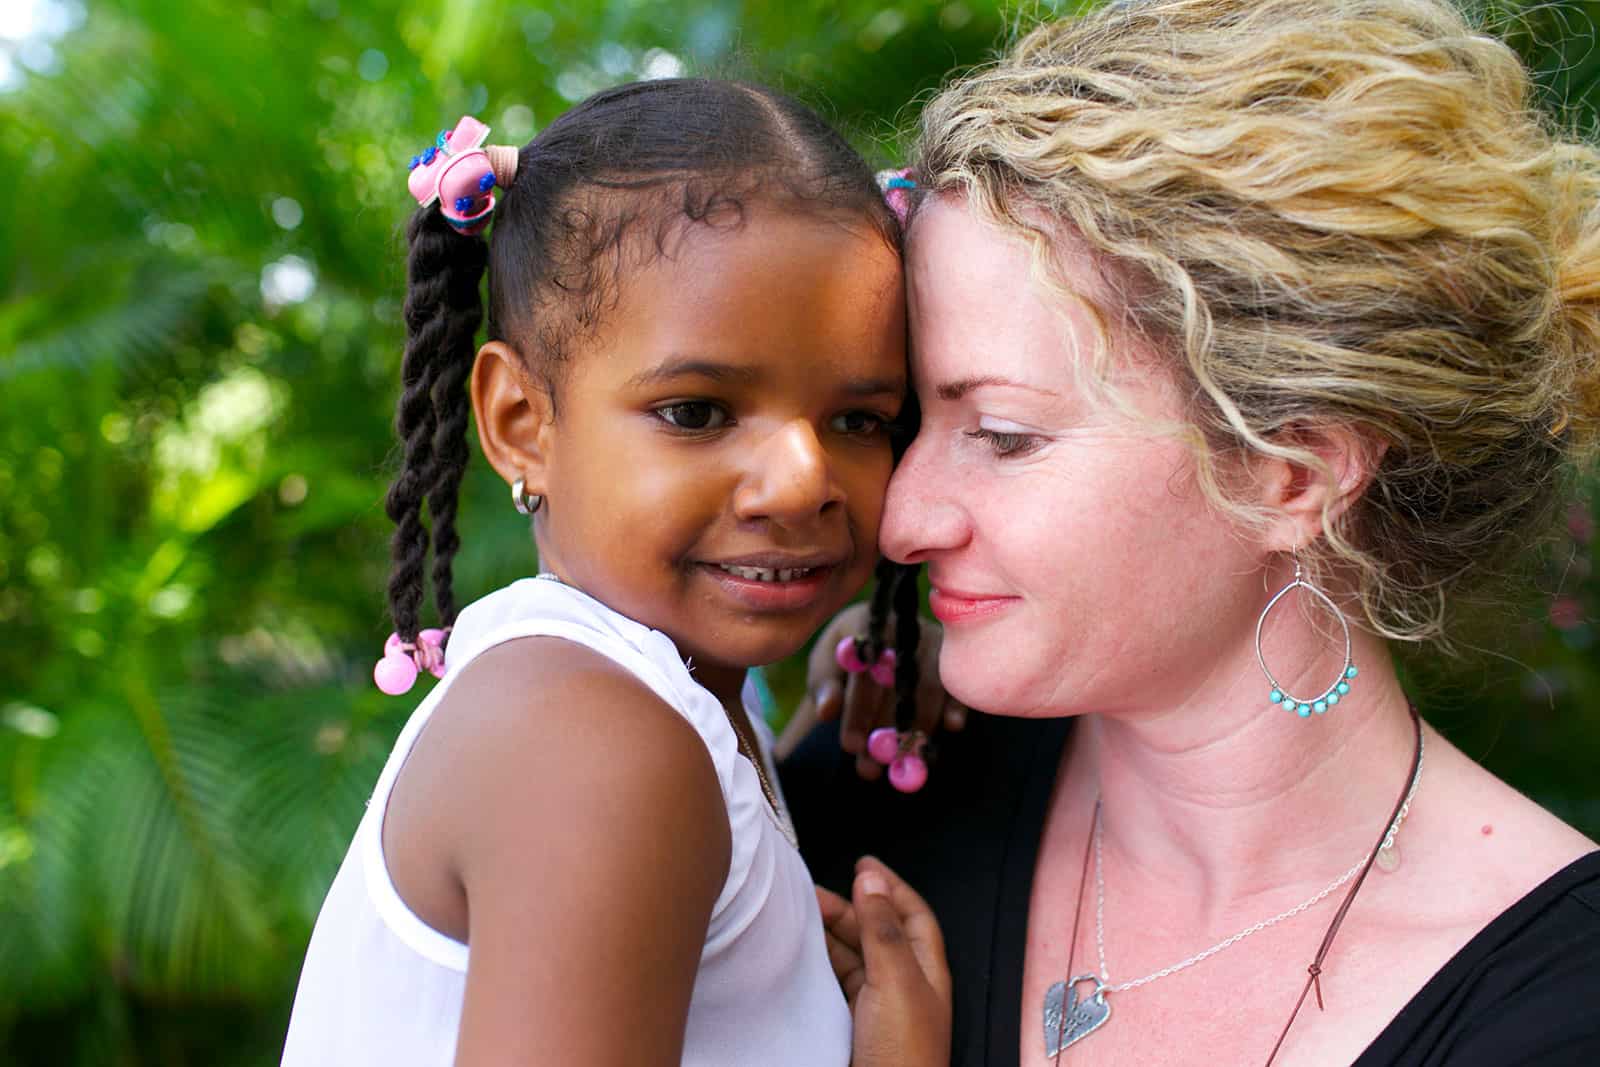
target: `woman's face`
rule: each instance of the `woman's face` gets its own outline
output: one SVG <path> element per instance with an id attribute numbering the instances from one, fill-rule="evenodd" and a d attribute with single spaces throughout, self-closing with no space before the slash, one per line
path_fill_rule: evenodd
<path id="1" fill-rule="evenodd" d="M 1017 716 L 1176 709 L 1214 672 L 1249 656 L 1259 597 L 1243 577 L 1259 567 L 1259 558 L 1201 495 L 1187 447 L 1157 427 L 1181 418 L 1179 391 L 1151 354 L 1113 327 L 1111 372 L 1132 413 L 1087 396 L 1074 381 L 1074 362 L 1089 358 L 1098 340 L 1091 311 L 1050 292 L 1033 279 L 1028 246 L 979 221 L 960 199 L 935 199 L 923 205 L 911 229 L 906 263 L 914 381 L 923 414 L 920 432 L 890 482 L 881 539 L 885 553 L 901 561 L 928 564 L 932 608 L 946 627 L 940 673 L 951 694 L 978 709 Z M 1115 323 L 1121 309 L 1092 257 L 1083 251 L 1067 261 L 1061 278 L 1072 292 L 1093 298 Z"/>

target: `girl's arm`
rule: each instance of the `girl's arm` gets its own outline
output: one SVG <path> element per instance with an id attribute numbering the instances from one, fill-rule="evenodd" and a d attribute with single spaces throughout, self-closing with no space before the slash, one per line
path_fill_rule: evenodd
<path id="1" fill-rule="evenodd" d="M 695 730 L 637 679 L 597 653 L 554 639 L 527 639 L 487 652 L 447 696 L 464 714 L 448 716 L 459 751 L 459 793 L 448 798 L 454 830 L 451 864 L 466 896 L 470 953 L 456 1061 L 462 1067 L 493 1064 L 676 1065 L 680 1061 L 689 1001 L 713 904 L 726 878 L 730 856 L 730 827 L 710 757 Z"/>

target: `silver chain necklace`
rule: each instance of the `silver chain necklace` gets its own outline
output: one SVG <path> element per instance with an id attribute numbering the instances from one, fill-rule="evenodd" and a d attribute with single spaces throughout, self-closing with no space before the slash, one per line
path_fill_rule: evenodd
<path id="1" fill-rule="evenodd" d="M 1354 865 L 1314 895 L 1294 907 L 1244 929 L 1191 956 L 1138 979 L 1115 984 L 1110 981 L 1104 941 L 1104 914 L 1105 892 L 1103 874 L 1101 801 L 1097 796 L 1092 831 L 1096 888 L 1096 940 L 1099 962 L 1099 974 L 1087 973 L 1054 983 L 1045 994 L 1043 1015 L 1046 1055 L 1053 1057 L 1105 1024 L 1112 1012 L 1106 996 L 1133 990 L 1189 968 L 1251 936 L 1302 913 L 1321 902 L 1357 875 L 1374 858 L 1370 850 Z M 1417 763 L 1405 797 L 1380 846 L 1379 855 L 1394 848 L 1396 836 L 1406 816 L 1420 780 L 1422 764 L 1422 736 L 1419 731 Z M 1092 988 L 1081 998 L 1077 988 L 1087 982 Z"/>

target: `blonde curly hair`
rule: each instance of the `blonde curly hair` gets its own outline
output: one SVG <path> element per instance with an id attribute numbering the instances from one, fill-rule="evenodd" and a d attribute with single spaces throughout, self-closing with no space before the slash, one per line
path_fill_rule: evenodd
<path id="1" fill-rule="evenodd" d="M 1000 59 L 949 84 L 924 109 L 915 165 L 920 196 L 959 195 L 987 222 L 1031 240 L 1042 280 L 1062 292 L 1050 265 L 1067 243 L 1083 241 L 1098 255 L 1126 305 L 1121 314 L 1169 360 L 1194 401 L 1188 414 L 1201 485 L 1216 504 L 1249 523 L 1264 519 L 1230 492 L 1226 460 L 1257 451 L 1327 472 L 1300 435 L 1319 426 L 1345 425 L 1385 449 L 1369 488 L 1347 513 L 1324 516 L 1324 537 L 1305 560 L 1316 570 L 1350 570 L 1361 613 L 1375 632 L 1400 640 L 1444 639 L 1447 593 L 1495 570 L 1551 516 L 1570 472 L 1600 445 L 1600 153 L 1547 127 L 1534 109 L 1530 79 L 1514 53 L 1442 0 L 1133 0 L 1038 27 Z"/>

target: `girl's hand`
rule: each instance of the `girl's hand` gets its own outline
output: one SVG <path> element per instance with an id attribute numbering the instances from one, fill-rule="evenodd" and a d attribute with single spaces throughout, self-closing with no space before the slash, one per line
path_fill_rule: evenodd
<path id="1" fill-rule="evenodd" d="M 777 758 L 784 759 L 817 723 L 840 719 L 840 745 L 843 750 L 856 756 L 856 771 L 863 779 L 876 780 L 885 769 L 866 754 L 866 739 L 874 728 L 894 725 L 895 694 L 892 689 L 878 686 L 867 673 L 849 674 L 835 662 L 834 649 L 841 638 L 867 632 L 868 604 L 860 601 L 845 608 L 829 622 L 817 638 L 808 659 L 806 694 L 775 745 Z M 948 732 L 959 731 L 965 724 L 969 709 L 947 694 L 939 680 L 938 664 L 943 632 L 938 623 L 922 618 L 917 660 L 921 672 L 917 697 L 917 727 L 932 737 L 940 728 Z M 892 617 L 887 632 L 893 633 Z"/>
<path id="2" fill-rule="evenodd" d="M 852 1067 L 944 1067 L 949 1063 L 952 1013 L 951 980 L 937 919 L 920 896 L 886 866 L 869 856 L 858 861 L 851 902 L 819 886 L 816 890 L 826 932 L 830 960 L 851 1007 L 854 1020 Z"/>

